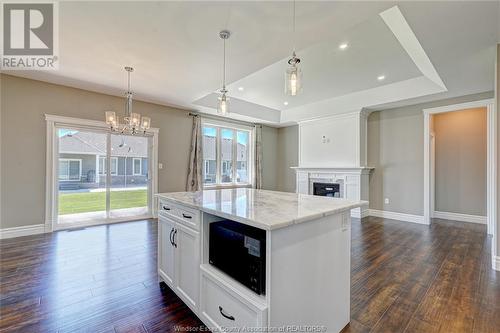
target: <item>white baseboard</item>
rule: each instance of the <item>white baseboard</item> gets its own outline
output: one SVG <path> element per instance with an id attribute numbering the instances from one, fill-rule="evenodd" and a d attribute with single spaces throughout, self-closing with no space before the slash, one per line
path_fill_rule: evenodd
<path id="1" fill-rule="evenodd" d="M 43 224 L 36 224 L 38 225 L 23 226 L 19 227 L 7 228 L 0 229 L 0 239 L 2 239 L 18 237 L 31 235 L 44 233 L 45 231 L 45 225 Z"/>
<path id="2" fill-rule="evenodd" d="M 497 271 L 500 271 L 500 256 L 493 256 L 492 259 L 492 268 Z"/>
<path id="3" fill-rule="evenodd" d="M 434 211 L 433 213 L 433 217 L 435 218 L 465 222 L 473 223 L 486 224 L 487 222 L 487 217 L 485 216 L 472 215 L 455 213 L 449 212 Z"/>
<path id="4" fill-rule="evenodd" d="M 427 224 L 428 223 L 424 223 L 424 217 L 420 215 L 416 215 L 387 211 L 373 209 L 369 209 L 369 216 L 373 216 L 378 217 L 390 219 L 421 224 Z"/>

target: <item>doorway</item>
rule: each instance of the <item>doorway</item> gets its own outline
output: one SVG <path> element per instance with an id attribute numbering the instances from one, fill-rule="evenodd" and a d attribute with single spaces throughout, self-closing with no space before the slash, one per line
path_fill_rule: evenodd
<path id="1" fill-rule="evenodd" d="M 47 164 L 48 170 L 47 186 L 51 189 L 47 200 L 48 214 L 46 224 L 51 223 L 51 230 L 56 230 L 100 224 L 150 218 L 155 215 L 154 195 L 157 189 L 156 180 L 157 171 L 152 167 L 156 164 L 157 130 L 139 135 L 130 135 L 109 132 L 104 123 L 71 118 L 51 116 L 50 122 L 47 118 L 48 136 Z"/>
<path id="2" fill-rule="evenodd" d="M 464 103 L 426 109 L 423 110 L 424 114 L 424 221 L 427 225 L 431 223 L 435 195 L 433 195 L 433 188 L 435 185 L 435 175 L 433 174 L 434 164 L 434 160 L 432 156 L 434 153 L 435 141 L 432 134 L 433 117 L 438 114 L 480 108 L 486 108 L 487 116 L 487 122 L 486 183 L 486 215 L 487 233 L 493 236 L 493 244 L 495 244 L 497 235 L 496 224 L 496 202 L 497 188 L 496 183 L 497 171 L 496 140 L 497 136 L 496 113 L 494 99 L 487 99 L 468 103 Z M 471 178 L 476 175 L 470 175 Z"/>

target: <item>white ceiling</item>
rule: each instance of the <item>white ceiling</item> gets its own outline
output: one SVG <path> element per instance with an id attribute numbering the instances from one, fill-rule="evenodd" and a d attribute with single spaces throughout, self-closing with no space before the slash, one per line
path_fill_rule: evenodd
<path id="1" fill-rule="evenodd" d="M 123 67 L 129 64 L 136 69 L 132 77 L 132 87 L 137 99 L 204 112 L 213 113 L 221 83 L 222 45 L 217 33 L 225 27 L 232 32 L 228 45 L 228 78 L 231 101 L 231 117 L 277 125 L 363 108 L 375 109 L 432 99 L 437 99 L 493 90 L 494 60 L 498 29 L 498 2 L 386 2 L 297 2 L 297 26 L 296 43 L 304 75 L 303 94 L 293 97 L 283 96 L 285 62 L 291 54 L 291 2 L 119 2 L 61 2 L 59 10 L 60 26 L 60 67 L 58 71 L 8 72 L 12 74 L 122 96 L 125 88 L 126 76 Z M 350 46 L 342 52 L 337 46 L 346 41 Z M 387 77 L 381 83 L 375 78 L 382 74 Z"/>

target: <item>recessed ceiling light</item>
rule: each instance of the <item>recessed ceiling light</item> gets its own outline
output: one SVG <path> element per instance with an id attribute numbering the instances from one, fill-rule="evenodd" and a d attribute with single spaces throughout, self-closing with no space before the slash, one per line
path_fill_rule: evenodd
<path id="1" fill-rule="evenodd" d="M 282 103 L 286 106 L 288 105 L 288 102 L 286 101 Z"/>
<path id="2" fill-rule="evenodd" d="M 385 79 L 385 75 L 381 75 L 377 77 L 378 82 L 379 81 L 383 81 Z"/>
<path id="3" fill-rule="evenodd" d="M 238 87 L 239 92 L 240 91 L 243 91 L 244 89 L 244 87 Z"/>
<path id="4" fill-rule="evenodd" d="M 339 45 L 339 49 L 344 50 L 347 48 L 348 48 L 348 44 L 347 43 L 343 43 Z"/>

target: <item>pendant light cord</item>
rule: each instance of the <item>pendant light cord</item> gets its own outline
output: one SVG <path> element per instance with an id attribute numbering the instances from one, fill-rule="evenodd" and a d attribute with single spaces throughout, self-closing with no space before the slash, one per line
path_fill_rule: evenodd
<path id="1" fill-rule="evenodd" d="M 225 84 L 226 66 L 226 39 L 223 39 L 223 90 L 225 90 Z"/>
<path id="2" fill-rule="evenodd" d="M 130 76 L 130 71 L 128 71 L 128 92 L 130 92 L 131 83 Z"/>
<path id="3" fill-rule="evenodd" d="M 292 37 L 293 47 L 293 52 L 295 55 L 296 45 L 295 37 L 296 25 L 296 1 L 294 0 L 293 3 L 293 33 Z"/>

